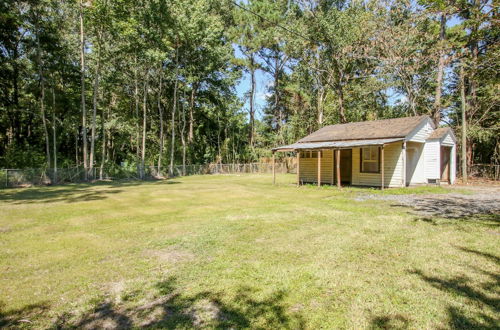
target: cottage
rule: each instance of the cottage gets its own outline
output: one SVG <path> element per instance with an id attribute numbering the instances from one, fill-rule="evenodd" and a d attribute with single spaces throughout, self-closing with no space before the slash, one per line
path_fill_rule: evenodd
<path id="1" fill-rule="evenodd" d="M 451 128 L 436 128 L 429 115 L 332 125 L 326 126 L 290 145 L 273 148 L 273 159 L 275 152 L 295 151 L 297 155 L 297 184 L 309 183 L 326 184 L 347 184 L 355 186 L 402 187 L 411 185 L 426 184 L 454 183 L 456 175 L 456 139 Z"/>

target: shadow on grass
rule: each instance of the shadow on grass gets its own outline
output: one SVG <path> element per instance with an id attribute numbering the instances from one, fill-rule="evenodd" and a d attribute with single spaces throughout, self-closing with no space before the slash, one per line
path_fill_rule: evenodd
<path id="1" fill-rule="evenodd" d="M 500 226 L 500 207 L 499 200 L 494 198 L 490 199 L 482 199 L 464 198 L 455 196 L 437 197 L 421 197 L 415 196 L 410 203 L 401 203 L 390 205 L 401 207 L 411 207 L 415 215 L 419 216 L 419 220 L 431 223 L 436 224 L 434 218 L 442 218 L 446 219 L 472 221 L 488 225 Z"/>
<path id="2" fill-rule="evenodd" d="M 0 328 L 4 328 L 21 327 L 24 323 L 24 325 L 29 326 L 32 322 L 31 320 L 44 313 L 49 309 L 47 304 L 31 304 L 24 307 L 20 309 L 5 311 L 5 304 L 0 301 Z"/>
<path id="3" fill-rule="evenodd" d="M 370 329 L 405 329 L 409 328 L 409 320 L 405 317 L 401 315 L 390 315 L 386 316 L 380 316 L 372 318 L 371 323 Z"/>
<path id="4" fill-rule="evenodd" d="M 16 204 L 56 202 L 64 202 L 69 203 L 100 200 L 105 199 L 112 194 L 118 194 L 124 192 L 123 188 L 134 186 L 157 184 L 179 184 L 179 181 L 171 181 L 164 180 L 160 181 L 128 181 L 106 182 L 101 182 L 85 184 L 72 184 L 66 185 L 28 188 L 10 189 L 0 190 L 0 202 L 4 201 L 8 203 Z"/>
<path id="5" fill-rule="evenodd" d="M 475 268 L 475 271 L 484 275 L 489 279 L 485 282 L 481 283 L 473 279 L 466 276 L 457 276 L 452 278 L 448 278 L 428 275 L 420 270 L 415 270 L 411 272 L 432 286 L 447 293 L 464 298 L 467 302 L 466 306 L 466 310 L 461 307 L 451 305 L 447 307 L 449 322 L 449 327 L 453 329 L 500 329 L 500 303 L 500 275 L 498 274 Z M 500 267 L 500 258 L 491 254 L 471 249 L 459 247 L 460 251 L 473 254 L 494 263 L 496 267 Z"/>
<path id="6" fill-rule="evenodd" d="M 304 322 L 301 314 L 289 312 L 283 301 L 286 294 L 280 290 L 265 297 L 257 298 L 258 292 L 244 286 L 237 289 L 234 295 L 228 296 L 221 293 L 206 291 L 191 295 L 184 294 L 176 286 L 174 277 L 169 279 L 156 284 L 157 298 L 139 306 L 127 306 L 106 301 L 99 303 L 96 308 L 73 321 L 70 315 L 64 315 L 60 317 L 54 326 L 58 328 L 74 327 L 79 328 L 116 328 L 123 329 L 143 327 L 164 328 L 198 328 L 202 327 L 217 328 L 304 328 Z"/>

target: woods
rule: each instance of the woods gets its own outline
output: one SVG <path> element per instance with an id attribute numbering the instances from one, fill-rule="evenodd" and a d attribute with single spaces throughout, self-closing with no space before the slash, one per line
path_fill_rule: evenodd
<path id="1" fill-rule="evenodd" d="M 208 0 L 95 0 L 89 1 L 17 0 L 0 2 L 0 168 L 47 167 L 57 172 L 57 167 L 82 166 L 91 176 L 102 172 L 104 167 L 120 166 L 135 169 L 142 179 L 145 166 L 157 166 L 172 174 L 174 165 L 218 163 L 248 163 L 270 156 L 270 147 L 291 142 L 325 125 L 367 120 L 429 114 L 437 125 L 450 125 L 458 136 L 466 164 L 500 164 L 499 127 L 499 47 L 498 9 L 494 2 L 482 0 L 452 1 L 439 0 L 403 1 L 262 0 L 240 2 Z M 258 90 L 265 90 L 264 100 L 257 102 Z M 260 87 L 263 78 L 269 82 Z"/>

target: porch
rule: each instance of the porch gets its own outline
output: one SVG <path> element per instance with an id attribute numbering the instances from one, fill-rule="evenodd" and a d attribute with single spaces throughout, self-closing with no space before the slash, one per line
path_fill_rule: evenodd
<path id="1" fill-rule="evenodd" d="M 339 141 L 307 143 L 297 143 L 273 149 L 273 168 L 274 168 L 276 152 L 295 152 L 297 159 L 297 185 L 308 183 L 316 183 L 319 187 L 323 184 L 336 185 L 340 188 L 344 185 L 367 186 L 378 186 L 382 189 L 389 187 L 400 187 L 405 185 L 404 171 L 405 165 L 404 149 L 405 145 L 402 139 L 373 139 L 371 140 Z M 273 169 L 273 184 L 275 181 L 275 173 Z"/>

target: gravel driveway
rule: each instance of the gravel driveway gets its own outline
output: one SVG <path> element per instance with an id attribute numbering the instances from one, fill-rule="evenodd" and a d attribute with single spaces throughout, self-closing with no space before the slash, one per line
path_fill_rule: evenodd
<path id="1" fill-rule="evenodd" d="M 446 188 L 452 192 L 444 194 L 419 194 L 397 195 L 381 195 L 369 194 L 357 196 L 356 200 L 376 199 L 381 200 L 394 201 L 394 206 L 403 206 L 412 208 L 414 213 L 425 218 L 429 218 L 436 217 L 452 219 L 469 219 L 481 215 L 485 215 L 497 222 L 500 222 L 500 186 L 451 186 Z M 471 194 L 463 194 L 464 190 Z"/>

